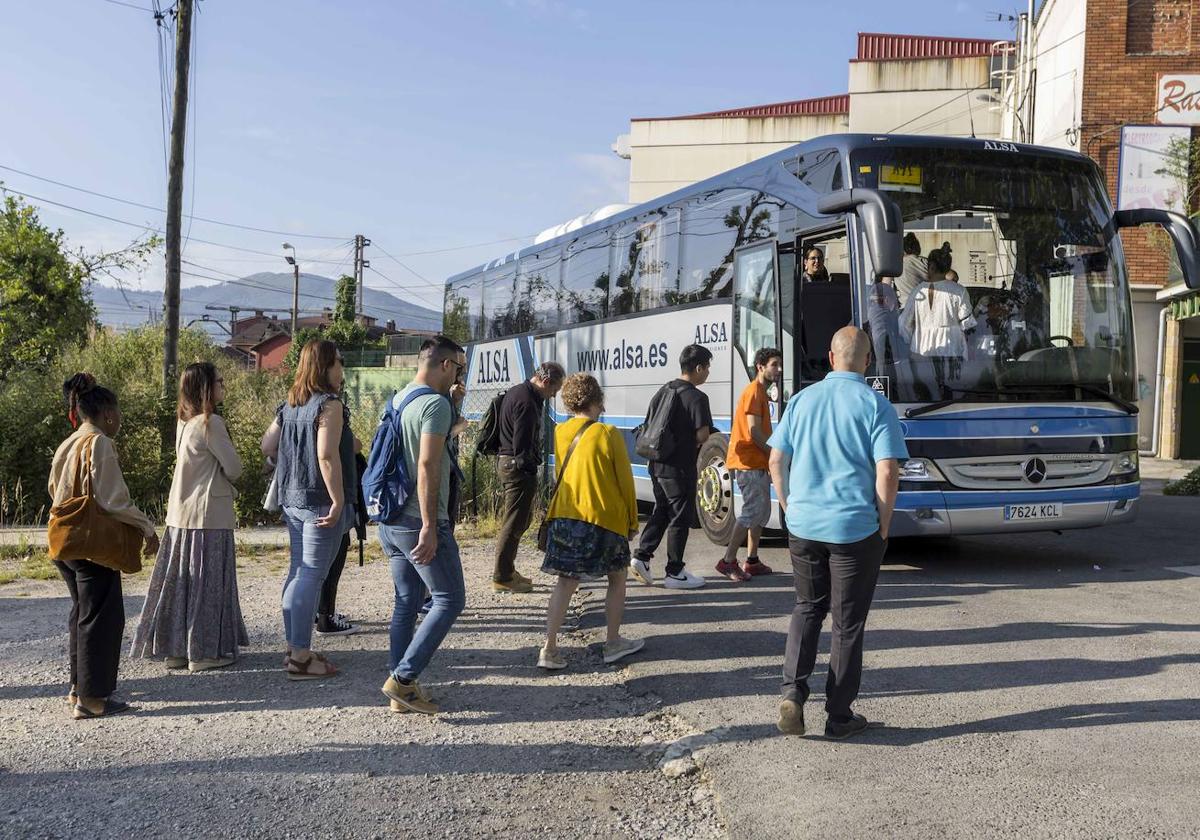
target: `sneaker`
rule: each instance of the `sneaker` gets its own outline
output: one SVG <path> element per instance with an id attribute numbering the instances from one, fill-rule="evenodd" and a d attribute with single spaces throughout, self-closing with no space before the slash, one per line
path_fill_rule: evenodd
<path id="1" fill-rule="evenodd" d="M 544 646 L 539 652 L 537 667 L 549 670 L 560 670 L 567 668 L 567 662 L 558 651 L 551 653 Z"/>
<path id="2" fill-rule="evenodd" d="M 380 690 L 392 701 L 409 711 L 429 715 L 436 714 L 439 710 L 437 705 L 421 696 L 420 688 L 416 679 L 407 684 L 401 682 L 393 676 L 389 677 Z"/>
<path id="3" fill-rule="evenodd" d="M 514 570 L 513 575 L 513 580 L 528 584 L 532 586 L 533 580 L 525 576 L 518 571 Z"/>
<path id="4" fill-rule="evenodd" d="M 316 633 L 320 635 L 352 635 L 360 632 L 360 628 L 347 620 L 343 614 L 336 613 L 332 616 L 318 616 Z"/>
<path id="5" fill-rule="evenodd" d="M 853 714 L 849 721 L 836 721 L 831 718 L 827 720 L 825 728 L 825 737 L 833 739 L 844 739 L 859 734 L 869 726 L 866 718 L 859 714 Z"/>
<path id="6" fill-rule="evenodd" d="M 779 711 L 780 715 L 777 727 L 783 734 L 800 735 L 805 735 L 805 725 L 802 705 L 795 700 L 784 700 L 780 705 Z"/>
<path id="7" fill-rule="evenodd" d="M 171 669 L 186 669 L 188 666 L 188 659 L 185 657 L 167 657 L 164 663 L 166 668 Z"/>
<path id="8" fill-rule="evenodd" d="M 696 575 L 685 568 L 676 574 L 667 574 L 664 579 L 664 586 L 669 589 L 696 589 L 705 586 L 705 578 Z"/>
<path id="9" fill-rule="evenodd" d="M 510 581 L 506 582 L 493 581 L 492 587 L 494 592 L 502 592 L 523 594 L 532 592 L 533 588 L 532 582 L 514 573 L 513 577 Z"/>
<path id="10" fill-rule="evenodd" d="M 645 643 L 643 639 L 639 639 L 633 640 L 621 637 L 615 642 L 604 644 L 604 660 L 605 664 L 612 664 L 627 656 L 637 652 L 643 648 Z"/>
<path id="11" fill-rule="evenodd" d="M 187 667 L 190 673 L 195 673 L 212 669 L 226 667 L 232 664 L 236 661 L 236 657 L 220 657 L 193 661 L 189 661 Z"/>
<path id="12" fill-rule="evenodd" d="M 742 571 L 741 567 L 736 562 L 728 562 L 723 559 L 716 564 L 715 570 L 720 574 L 735 582 L 743 582 L 749 580 L 750 576 L 746 573 Z"/>
<path id="13" fill-rule="evenodd" d="M 631 561 L 630 566 L 630 572 L 645 585 L 650 586 L 654 585 L 653 575 L 650 568 L 649 561 L 635 556 Z"/>
<path id="14" fill-rule="evenodd" d="M 422 605 L 418 610 L 418 614 L 423 616 L 428 615 L 432 608 L 433 604 L 433 597 L 429 595 L 425 600 Z"/>
<path id="15" fill-rule="evenodd" d="M 742 568 L 745 575 L 749 577 L 772 574 L 773 570 L 770 567 L 756 559 L 751 561 L 749 558 Z"/>

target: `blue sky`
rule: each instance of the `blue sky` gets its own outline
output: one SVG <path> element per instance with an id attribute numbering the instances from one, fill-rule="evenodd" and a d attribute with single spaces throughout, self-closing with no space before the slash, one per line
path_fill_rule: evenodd
<path id="1" fill-rule="evenodd" d="M 529 235 L 626 195 L 627 164 L 608 149 L 632 117 L 680 114 L 845 92 L 856 31 L 1011 38 L 1011 24 L 987 19 L 1025 6 L 1013 0 L 861 0 L 848 4 L 794 0 L 787 2 L 500 0 L 405 2 L 288 0 L 201 0 L 196 22 L 194 110 L 189 131 L 185 212 L 249 226 L 338 237 L 329 241 L 243 231 L 196 221 L 185 232 L 221 245 L 187 242 L 184 269 L 214 277 L 287 269 L 277 254 L 285 238 L 297 246 L 304 269 L 334 275 L 350 252 L 340 240 L 361 232 L 373 240 L 367 284 L 440 308 L 439 283 L 447 276 L 513 249 L 519 241 L 432 254 L 413 254 Z M 0 54 L 0 165 L 157 207 L 164 207 L 166 186 L 156 32 L 151 14 L 103 0 L 61 0 L 55 3 L 2 0 L 5 39 Z M 21 191 L 139 224 L 162 225 L 162 213 L 119 204 L 0 169 L 0 180 Z M 43 204 L 42 219 L 65 230 L 72 244 L 91 249 L 120 247 L 135 229 Z M 127 278 L 134 288 L 162 288 L 161 256 L 141 277 Z M 148 9 L 153 0 L 122 0 Z"/>

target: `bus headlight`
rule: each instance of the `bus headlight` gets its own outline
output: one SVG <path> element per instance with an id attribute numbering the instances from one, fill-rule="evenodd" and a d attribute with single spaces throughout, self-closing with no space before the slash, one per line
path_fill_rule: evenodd
<path id="1" fill-rule="evenodd" d="M 910 458 L 900 463 L 900 480 L 905 481 L 916 481 L 939 482 L 945 481 L 944 477 L 932 460 L 924 458 Z"/>
<path id="2" fill-rule="evenodd" d="M 1118 454 L 1111 472 L 1112 475 L 1121 475 L 1138 471 L 1139 460 L 1138 451 L 1126 451 Z"/>

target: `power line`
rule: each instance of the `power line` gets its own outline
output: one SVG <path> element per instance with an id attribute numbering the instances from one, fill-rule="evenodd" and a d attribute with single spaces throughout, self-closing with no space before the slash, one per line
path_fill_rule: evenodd
<path id="1" fill-rule="evenodd" d="M 75 191 L 123 204 L 160 213 L 165 213 L 164 209 L 158 207 L 96 191 L 15 168 L 0 163 L 0 169 Z M 286 231 L 267 229 L 185 214 L 185 217 L 197 221 L 241 230 L 289 237 L 347 241 L 351 238 L 328 235 L 309 234 Z"/>
<path id="2" fill-rule="evenodd" d="M 116 5 L 140 11 L 147 13 L 154 14 L 154 10 L 150 9 L 120 0 L 103 0 L 106 2 Z"/>

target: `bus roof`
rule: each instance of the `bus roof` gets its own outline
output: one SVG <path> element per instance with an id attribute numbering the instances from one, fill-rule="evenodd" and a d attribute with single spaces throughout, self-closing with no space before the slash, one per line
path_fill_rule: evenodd
<path id="1" fill-rule="evenodd" d="M 1015 147 L 1022 153 L 1080 161 L 1091 162 L 1089 158 L 1070 150 L 999 140 L 921 135 L 899 135 L 842 133 L 815 137 L 735 168 L 655 198 L 559 236 L 523 248 L 456 274 L 447 279 L 447 284 L 496 268 L 530 255 L 553 249 L 590 234 L 638 217 L 659 207 L 694 195 L 725 188 L 761 189 L 798 205 L 816 215 L 815 202 L 820 194 L 795 179 L 781 180 L 780 163 L 802 154 L 834 149 L 845 162 L 851 153 L 865 149 L 890 146 L 984 151 L 999 144 Z M 786 185 L 785 195 L 767 188 L 772 185 L 779 187 Z"/>

